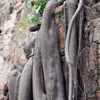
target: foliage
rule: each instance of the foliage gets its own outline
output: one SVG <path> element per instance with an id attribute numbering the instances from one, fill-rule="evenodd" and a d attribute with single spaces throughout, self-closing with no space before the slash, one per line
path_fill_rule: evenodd
<path id="1" fill-rule="evenodd" d="M 37 0 L 34 1 L 36 2 L 34 2 L 31 0 L 27 2 L 27 6 L 29 6 L 28 10 L 29 9 L 32 9 L 34 6 L 34 10 L 31 12 L 32 16 L 28 19 L 29 23 L 30 21 L 32 25 L 34 22 L 35 25 L 39 25 L 40 26 L 42 22 L 42 16 L 44 9 L 46 5 L 46 0 L 43 0 L 43 2 L 39 2 L 41 1 L 37 2 Z M 39 16 L 39 18 L 36 17 Z"/>

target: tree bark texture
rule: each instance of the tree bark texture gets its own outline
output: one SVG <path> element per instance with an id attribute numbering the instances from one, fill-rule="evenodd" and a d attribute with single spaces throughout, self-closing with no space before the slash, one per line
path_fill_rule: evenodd
<path id="1" fill-rule="evenodd" d="M 9 100 L 18 100 L 19 91 L 19 87 L 20 77 L 20 72 L 17 70 L 12 70 L 9 76 L 8 84 L 9 96 Z"/>
<path id="2" fill-rule="evenodd" d="M 80 11 L 81 10 L 83 1 L 81 0 L 80 1 L 77 9 L 76 11 L 76 6 L 78 1 L 76 0 L 72 0 L 70 1 L 65 1 L 67 2 L 68 10 L 68 17 L 69 25 L 67 35 L 65 48 L 66 60 L 69 67 L 69 100 L 72 100 L 76 98 L 76 100 L 77 100 L 77 65 L 76 67 L 78 49 L 77 42 L 77 36 L 78 34 L 77 29 L 76 18 Z"/>
<path id="3" fill-rule="evenodd" d="M 55 19 L 54 12 L 56 7 L 63 3 L 63 0 L 62 1 L 58 1 L 50 0 L 47 4 L 47 5 L 44 11 L 43 16 L 42 24 L 39 32 L 36 38 L 35 56 L 35 61 L 33 69 L 33 88 L 34 100 L 65 100 L 64 85 L 63 74 L 62 70 L 60 54 L 59 49 L 59 35 L 58 28 L 55 23 Z"/>
<path id="4" fill-rule="evenodd" d="M 21 76 L 19 88 L 19 95 L 18 100 L 33 100 L 32 86 L 32 76 L 33 64 L 34 66 L 33 61 L 33 57 L 29 58 L 29 59 L 25 66 Z"/>
<path id="5" fill-rule="evenodd" d="M 34 54 L 32 54 L 34 51 L 35 43 L 36 35 L 33 36 L 33 37 L 28 40 L 24 47 L 24 52 L 26 57 L 29 58 L 31 54 L 32 55 Z"/>
<path id="6" fill-rule="evenodd" d="M 76 68 L 76 64 L 77 50 L 77 40 L 76 25 L 76 21 L 75 19 L 74 24 L 72 27 L 72 31 L 70 32 L 71 36 L 70 37 L 69 46 L 66 47 L 69 49 L 69 52 L 70 50 L 69 54 L 71 62 L 70 65 L 67 61 L 69 68 L 69 100 L 73 100 L 73 95 L 75 94 L 73 94 L 76 88 L 77 79 L 76 78 L 76 70 L 77 72 Z M 76 10 L 76 6 L 77 0 L 70 0 L 72 1 L 67 1 L 68 13 L 68 22 L 70 23 L 71 20 Z"/>

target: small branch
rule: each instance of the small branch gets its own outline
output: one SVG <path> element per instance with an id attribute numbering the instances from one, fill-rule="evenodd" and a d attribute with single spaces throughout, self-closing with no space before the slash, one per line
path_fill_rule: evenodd
<path id="1" fill-rule="evenodd" d="M 83 3 L 83 6 L 88 9 L 92 9 L 91 8 L 87 6 Z"/>

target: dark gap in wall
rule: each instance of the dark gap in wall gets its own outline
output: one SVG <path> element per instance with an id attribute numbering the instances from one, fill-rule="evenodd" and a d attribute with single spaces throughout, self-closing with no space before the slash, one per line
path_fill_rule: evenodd
<path id="1" fill-rule="evenodd" d="M 1 29 L 0 32 L 1 33 L 2 33 Z"/>

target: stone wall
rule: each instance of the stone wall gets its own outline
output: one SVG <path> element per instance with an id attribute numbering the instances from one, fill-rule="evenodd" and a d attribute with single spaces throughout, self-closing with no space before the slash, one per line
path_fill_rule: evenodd
<path id="1" fill-rule="evenodd" d="M 1 16 L 0 15 L 0 20 L 2 23 L 0 29 L 0 100 L 3 96 L 3 88 L 4 86 L 7 82 L 8 76 L 11 70 L 13 69 L 16 62 L 21 59 L 25 60 L 25 56 L 23 50 L 23 46 L 28 39 L 29 38 L 35 34 L 36 33 L 31 33 L 29 32 L 29 28 L 30 24 L 27 21 L 29 15 L 30 17 L 30 11 L 27 11 L 27 9 L 24 2 L 19 6 L 20 7 L 15 9 L 16 4 L 17 4 L 22 1 L 14 0 L 2 0 L 0 1 L 0 5 L 2 12 L 2 16 L 4 16 L 1 20 Z M 92 9 L 85 7 L 84 31 L 82 43 L 82 47 L 83 49 L 86 48 L 80 56 L 82 61 L 80 69 L 80 76 L 81 74 L 84 89 L 83 98 L 87 98 L 87 100 L 95 100 L 100 99 L 100 32 L 99 34 L 100 28 L 100 1 L 98 0 L 88 0 L 84 3 Z M 64 14 L 63 10 L 58 14 L 57 14 L 55 18 L 58 20 L 59 24 L 58 24 L 60 36 L 60 44 L 62 59 L 63 63 L 65 62 L 64 49 L 65 45 L 64 18 Z"/>
<path id="2" fill-rule="evenodd" d="M 30 12 L 32 11 L 28 10 L 27 9 L 27 8 L 24 1 L 23 4 L 21 0 L 0 0 L 0 99 L 4 96 L 3 94 L 3 90 L 4 86 L 7 82 L 9 74 L 14 67 L 14 66 L 18 60 L 22 60 L 20 61 L 26 60 L 23 49 L 24 44 L 25 44 L 28 39 L 28 38 L 32 37 L 35 33 L 30 32 L 29 29 L 30 24 L 28 22 L 28 17 L 30 16 Z"/>
<path id="3" fill-rule="evenodd" d="M 86 18 L 84 28 L 84 34 L 85 40 L 84 38 L 85 43 L 84 47 L 88 46 L 88 49 L 84 51 L 85 57 L 87 57 L 83 59 L 85 59 L 84 67 L 83 65 L 84 69 L 82 73 L 84 74 L 82 74 L 84 87 L 85 91 L 85 93 L 87 100 L 99 100 L 100 98 L 100 81 L 99 83 L 100 77 L 100 67 L 99 69 L 100 65 L 99 62 L 100 58 L 99 55 L 100 47 L 99 49 L 100 45 L 100 32 L 99 34 L 100 28 L 100 2 L 98 1 L 99 2 L 91 0 L 90 1 L 86 1 L 88 2 L 86 3 L 89 8 L 85 7 L 85 12 Z"/>
<path id="4" fill-rule="evenodd" d="M 87 7 L 84 7 L 85 14 L 84 15 L 84 21 L 83 30 L 82 49 L 83 51 L 80 57 L 81 58 L 80 60 L 81 64 L 78 64 L 82 66 L 80 67 L 79 65 L 78 67 L 80 71 L 80 76 L 81 74 L 82 81 L 81 85 L 84 85 L 81 87 L 80 88 L 84 87 L 82 88 L 85 88 L 80 92 L 84 92 L 82 94 L 83 99 L 90 100 L 99 100 L 100 98 L 100 1 L 98 0 L 89 0 L 85 1 L 85 3 Z M 64 21 L 64 12 L 62 11 L 59 15 L 59 27 L 60 39 L 60 43 L 62 59 L 63 63 L 65 60 L 64 52 L 65 42 L 65 38 Z"/>

